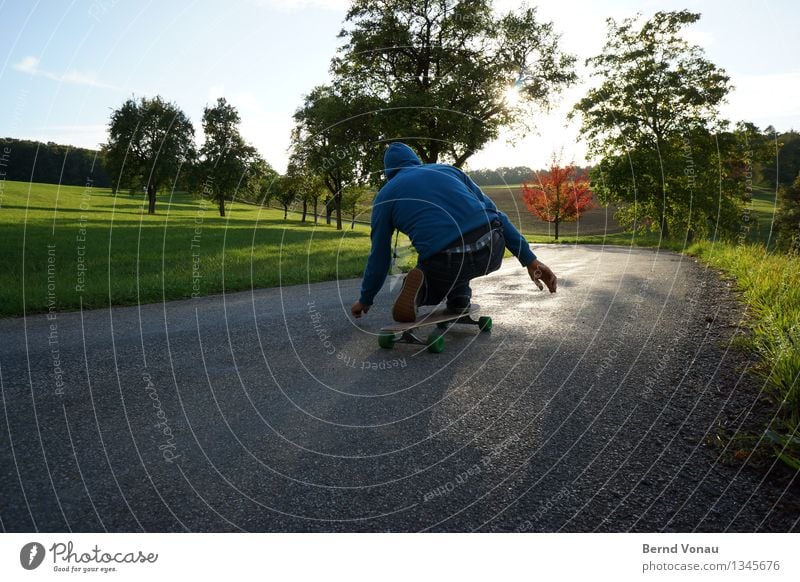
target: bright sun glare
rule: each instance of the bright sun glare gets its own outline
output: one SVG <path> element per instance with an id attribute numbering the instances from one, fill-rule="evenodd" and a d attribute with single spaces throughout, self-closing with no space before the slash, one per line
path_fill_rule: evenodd
<path id="1" fill-rule="evenodd" d="M 515 84 L 507 89 L 504 93 L 504 100 L 508 105 L 513 106 L 519 102 L 520 96 L 518 87 Z"/>

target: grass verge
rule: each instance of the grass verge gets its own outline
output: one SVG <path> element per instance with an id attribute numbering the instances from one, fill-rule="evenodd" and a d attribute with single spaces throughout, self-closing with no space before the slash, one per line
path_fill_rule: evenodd
<path id="1" fill-rule="evenodd" d="M 800 437 L 797 432 L 800 427 L 800 257 L 766 251 L 763 245 L 735 245 L 720 243 L 701 242 L 690 246 L 687 253 L 734 278 L 751 315 L 752 332 L 744 342 L 759 355 L 760 362 L 756 371 L 764 380 L 778 406 L 776 419 L 767 429 L 761 437 L 753 438 L 754 446 L 765 449 L 796 470 L 800 470 Z"/>

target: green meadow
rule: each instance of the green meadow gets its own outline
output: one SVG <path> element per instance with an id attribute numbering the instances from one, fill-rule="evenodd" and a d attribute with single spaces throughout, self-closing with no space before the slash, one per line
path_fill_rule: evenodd
<path id="1" fill-rule="evenodd" d="M 111 190 L 4 181 L 0 203 L 0 239 L 5 249 L 0 260 L 0 316 L 18 315 L 55 309 L 64 310 L 153 302 L 255 288 L 297 284 L 360 276 L 369 250 L 369 231 L 364 225 L 341 231 L 324 224 L 302 223 L 294 217 L 284 222 L 282 211 L 231 202 L 223 219 L 213 203 L 182 193 L 159 196 L 156 215 L 143 213 L 143 196 L 112 195 Z"/>
<path id="2" fill-rule="evenodd" d="M 755 242 L 768 243 L 770 248 L 774 247 L 775 237 L 775 233 L 772 228 L 775 217 L 778 210 L 776 198 L 776 192 L 774 188 L 758 187 L 754 187 L 753 190 L 752 200 L 749 207 L 749 217 L 751 225 L 750 241 Z"/>

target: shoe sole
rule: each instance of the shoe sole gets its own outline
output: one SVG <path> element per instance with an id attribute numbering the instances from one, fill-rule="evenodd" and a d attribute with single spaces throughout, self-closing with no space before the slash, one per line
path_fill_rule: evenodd
<path id="1" fill-rule="evenodd" d="M 416 300 L 424 280 L 424 274 L 420 269 L 414 268 L 407 275 L 400 293 L 394 304 L 392 312 L 393 318 L 396 322 L 405 323 L 416 321 Z"/>

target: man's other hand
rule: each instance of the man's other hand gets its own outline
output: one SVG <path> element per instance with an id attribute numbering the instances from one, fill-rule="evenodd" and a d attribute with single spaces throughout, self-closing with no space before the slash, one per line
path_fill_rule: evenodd
<path id="1" fill-rule="evenodd" d="M 369 310 L 371 306 L 362 304 L 360 301 L 356 301 L 351 307 L 351 311 L 352 315 L 356 318 L 361 318 L 362 314 L 366 314 Z"/>
<path id="2" fill-rule="evenodd" d="M 529 264 L 527 268 L 530 277 L 540 290 L 544 289 L 543 282 L 551 293 L 555 293 L 557 289 L 557 277 L 548 266 L 538 260 L 535 260 Z"/>

